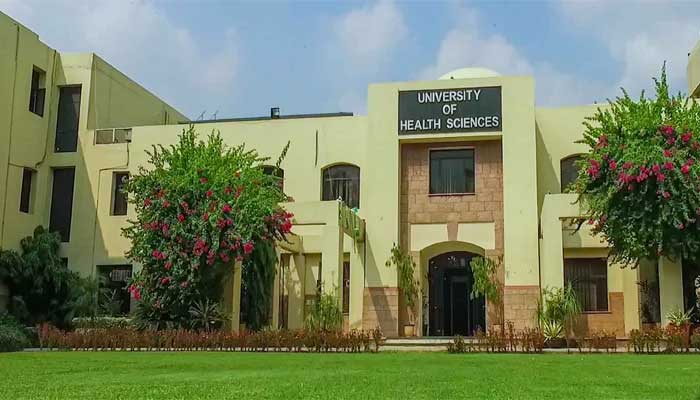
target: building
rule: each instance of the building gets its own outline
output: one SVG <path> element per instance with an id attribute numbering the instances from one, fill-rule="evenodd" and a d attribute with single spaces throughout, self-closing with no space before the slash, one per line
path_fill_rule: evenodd
<path id="1" fill-rule="evenodd" d="M 585 312 L 583 319 L 588 330 L 604 329 L 623 336 L 643 322 L 663 322 L 665 314 L 691 300 L 692 280 L 699 268 L 663 259 L 626 270 L 607 262 L 608 247 L 584 228 L 576 232 L 566 219 L 580 215 L 574 196 L 563 190 L 576 173 L 573 161 L 586 147 L 575 142 L 581 137 L 584 117 L 592 115 L 599 105 L 561 108 L 536 108 L 532 76 L 501 76 L 489 70 L 470 68 L 455 71 L 434 81 L 371 84 L 368 89 L 368 111 L 365 117 L 348 114 L 289 115 L 193 122 L 92 54 L 62 54 L 43 45 L 35 34 L 0 13 L 0 94 L 0 132 L 0 187 L 5 189 L 0 202 L 0 247 L 13 248 L 40 223 L 60 232 L 64 241 L 61 251 L 70 267 L 84 274 L 104 273 L 114 279 L 115 288 L 135 268 L 124 255 L 129 246 L 120 231 L 133 211 L 119 192 L 120 181 L 146 162 L 144 151 L 154 144 L 170 145 L 191 122 L 202 135 L 216 129 L 230 145 L 244 142 L 266 156 L 276 157 L 289 140 L 290 148 L 282 166 L 284 189 L 295 201 L 283 205 L 295 215 L 294 238 L 280 246 L 280 264 L 277 272 L 272 326 L 302 328 L 306 311 L 321 290 L 333 291 L 341 298 L 348 328 L 381 328 L 387 336 L 403 335 L 404 326 L 415 322 L 415 334 L 434 337 L 468 333 L 493 322 L 493 306 L 468 296 L 472 276 L 467 262 L 476 254 L 502 259 L 503 313 L 517 327 L 532 326 L 541 288 L 559 287 L 575 279 Z M 409 316 L 397 286 L 396 268 L 384 266 L 394 242 L 411 253 L 418 266 L 422 298 L 414 319 Z M 688 72 L 689 93 L 700 96 L 700 47 L 689 55 Z M 228 308 L 239 322 L 240 268 L 236 270 L 228 292 Z"/>

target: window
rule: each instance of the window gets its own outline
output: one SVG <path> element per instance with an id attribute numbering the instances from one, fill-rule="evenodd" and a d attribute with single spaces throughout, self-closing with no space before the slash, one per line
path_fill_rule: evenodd
<path id="1" fill-rule="evenodd" d="M 565 194 L 568 190 L 567 188 L 577 179 L 579 171 L 578 169 L 577 162 L 581 159 L 581 155 L 573 155 L 565 158 L 561 160 L 560 165 L 561 187 L 561 192 Z"/>
<path id="2" fill-rule="evenodd" d="M 132 276 L 132 265 L 102 265 L 97 267 L 97 271 L 100 278 L 100 285 L 101 289 L 99 302 L 111 315 L 125 315 L 129 313 L 131 303 L 127 285 Z"/>
<path id="3" fill-rule="evenodd" d="M 29 111 L 43 117 L 45 98 L 45 79 L 46 75 L 44 71 L 34 67 L 32 71 L 31 85 L 30 90 Z"/>
<path id="4" fill-rule="evenodd" d="M 32 193 L 32 189 L 34 177 L 36 173 L 34 170 L 28 168 L 24 168 L 23 171 L 20 196 L 20 202 L 19 211 L 26 213 L 31 213 Z"/>
<path id="5" fill-rule="evenodd" d="M 350 262 L 343 262 L 343 285 L 342 294 L 343 296 L 342 311 L 344 315 L 349 315 L 350 293 Z"/>
<path id="6" fill-rule="evenodd" d="M 124 191 L 124 187 L 129 178 L 129 172 L 116 172 L 113 174 L 112 207 L 112 215 L 118 216 L 127 214 L 127 195 Z"/>
<path id="7" fill-rule="evenodd" d="M 590 259 L 565 259 L 564 266 L 564 280 L 565 284 L 571 284 L 581 305 L 582 311 L 608 311 L 607 265 L 607 260 L 604 258 L 594 258 Z"/>
<path id="8" fill-rule="evenodd" d="M 325 168 L 322 173 L 322 201 L 332 200 L 341 199 L 351 208 L 359 208 L 360 204 L 360 168 L 356 166 L 347 164 L 337 165 Z"/>
<path id="9" fill-rule="evenodd" d="M 280 190 L 284 191 L 284 170 L 275 166 L 265 165 L 266 166 L 262 166 L 263 172 L 264 174 L 274 176 L 278 178 L 279 178 L 279 182 Z"/>
<path id="10" fill-rule="evenodd" d="M 95 131 L 95 144 L 106 144 L 127 143 L 131 141 L 132 128 L 118 128 L 116 129 L 99 129 Z"/>
<path id="11" fill-rule="evenodd" d="M 68 86 L 59 88 L 59 100 L 57 122 L 55 144 L 55 152 L 75 152 L 77 147 L 81 94 L 81 86 Z"/>
<path id="12" fill-rule="evenodd" d="M 66 168 L 53 169 L 53 182 L 51 202 L 49 228 L 50 232 L 59 232 L 62 242 L 69 242 L 72 217 L 73 191 L 74 187 L 75 167 L 70 167 Z"/>
<path id="13" fill-rule="evenodd" d="M 466 194 L 475 192 L 475 172 L 474 149 L 453 149 L 451 150 L 430 150 L 430 173 L 429 194 Z"/>

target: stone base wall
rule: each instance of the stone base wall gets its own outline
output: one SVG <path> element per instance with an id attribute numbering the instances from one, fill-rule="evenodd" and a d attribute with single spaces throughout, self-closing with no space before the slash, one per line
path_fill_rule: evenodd
<path id="1" fill-rule="evenodd" d="M 366 287 L 364 290 L 363 315 L 362 325 L 365 330 L 375 329 L 377 327 L 381 328 L 383 334 L 387 337 L 399 337 L 399 289 L 396 287 Z"/>
<path id="2" fill-rule="evenodd" d="M 531 328 L 536 326 L 536 315 L 538 300 L 540 293 L 540 288 L 536 285 L 531 286 L 505 286 L 503 299 L 504 301 L 504 320 L 513 322 L 515 330 L 520 330 L 527 327 Z"/>
<path id="3" fill-rule="evenodd" d="M 579 334 L 587 336 L 596 331 L 614 332 L 617 337 L 623 337 L 627 334 L 625 333 L 624 314 L 624 296 L 623 292 L 609 292 L 609 311 L 605 312 L 589 312 L 582 314 Z"/>

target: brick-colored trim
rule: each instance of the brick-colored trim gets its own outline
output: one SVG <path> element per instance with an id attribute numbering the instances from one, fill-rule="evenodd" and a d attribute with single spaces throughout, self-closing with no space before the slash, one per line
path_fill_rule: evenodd
<path id="1" fill-rule="evenodd" d="M 363 314 L 362 327 L 366 330 L 374 329 L 380 327 L 385 336 L 390 337 L 395 337 L 399 336 L 399 289 L 396 287 L 365 287 L 364 291 Z"/>

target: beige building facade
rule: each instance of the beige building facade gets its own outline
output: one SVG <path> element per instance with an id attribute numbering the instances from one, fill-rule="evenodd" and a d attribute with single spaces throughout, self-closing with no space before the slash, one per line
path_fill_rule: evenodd
<path id="1" fill-rule="evenodd" d="M 119 193 L 120 181 L 146 163 L 145 151 L 155 144 L 176 144 L 179 133 L 191 123 L 202 136 L 216 130 L 229 145 L 243 144 L 275 159 L 289 141 L 290 147 L 282 165 L 285 193 L 295 200 L 283 206 L 295 214 L 292 239 L 279 245 L 279 265 L 274 291 L 273 328 L 300 328 L 320 289 L 339 296 L 348 328 L 381 328 L 387 336 L 402 336 L 407 325 L 418 336 L 468 335 L 495 322 L 495 305 L 468 297 L 473 278 L 468 263 L 476 255 L 502 260 L 498 274 L 503 284 L 503 316 L 518 328 L 535 325 L 535 310 L 542 290 L 573 282 L 583 304 L 586 331 L 607 329 L 622 337 L 645 322 L 663 323 L 667 312 L 686 305 L 688 277 L 696 267 L 663 260 L 645 263 L 637 269 L 622 268 L 607 261 L 608 246 L 585 229 L 575 232 L 566 219 L 580 215 L 575 195 L 565 192 L 566 183 L 576 174 L 573 159 L 587 149 L 576 142 L 582 136 L 584 118 L 593 114 L 598 105 L 563 108 L 541 108 L 535 106 L 535 83 L 532 77 L 501 76 L 491 71 L 475 68 L 459 70 L 432 81 L 381 83 L 368 86 L 367 116 L 349 114 L 283 115 L 210 121 L 191 121 L 93 54 L 63 54 L 45 46 L 33 32 L 0 13 L 0 161 L 0 248 L 13 248 L 39 224 L 60 232 L 64 241 L 61 252 L 69 267 L 85 275 L 104 274 L 117 286 L 139 267 L 124 256 L 130 245 L 120 232 L 134 212 Z M 396 268 L 384 265 L 395 242 L 412 255 L 417 265 L 416 279 L 420 282 L 420 297 L 415 313 L 409 313 L 398 288 Z M 241 328 L 240 267 L 236 267 L 227 288 L 227 309 L 233 317 L 235 328 Z M 700 51 L 697 47 L 690 55 L 688 66 L 689 93 L 696 95 L 700 92 Z M 9 295 L 0 287 L 0 303 Z"/>

